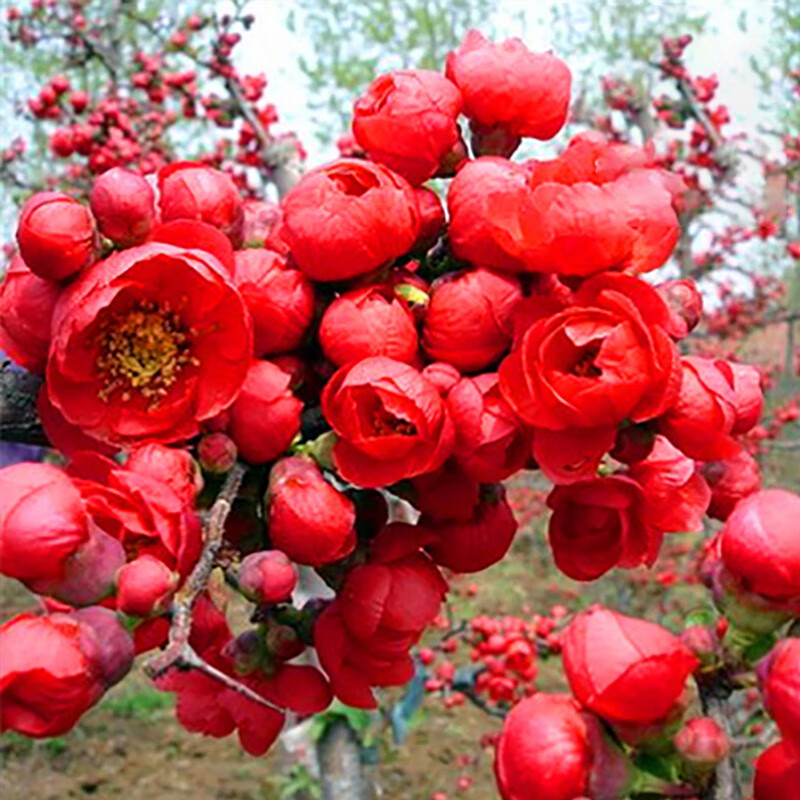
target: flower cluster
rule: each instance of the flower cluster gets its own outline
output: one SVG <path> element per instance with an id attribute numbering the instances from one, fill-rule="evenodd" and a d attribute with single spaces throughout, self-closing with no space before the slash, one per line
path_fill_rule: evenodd
<path id="1" fill-rule="evenodd" d="M 555 564 L 579 582 L 656 561 L 665 536 L 702 531 L 704 514 L 727 520 L 703 571 L 723 612 L 741 629 L 772 632 L 800 613 L 796 494 L 761 490 L 757 470 L 742 443 L 764 410 L 760 372 L 739 362 L 681 354 L 680 346 L 701 318 L 701 296 L 691 281 L 648 282 L 643 276 L 666 263 L 678 239 L 685 183 L 642 149 L 583 132 L 553 160 L 511 161 L 522 138 L 551 139 L 566 123 L 570 71 L 555 55 L 531 53 L 519 39 L 494 44 L 473 30 L 447 61 L 445 74 L 407 69 L 378 77 L 354 105 L 352 154 L 305 173 L 278 205 L 245 200 L 229 174 L 199 162 L 162 165 L 151 179 L 116 166 L 94 180 L 87 205 L 58 191 L 34 194 L 22 209 L 17 230 L 18 254 L 0 292 L 0 346 L 21 365 L 44 376 L 37 407 L 44 431 L 67 465 L 23 464 L 0 469 L 2 570 L 43 597 L 47 614 L 15 618 L 2 629 L 16 655 L 2 664 L 3 726 L 38 736 L 67 730 L 130 665 L 130 654 L 166 646 L 152 671 L 159 686 L 178 695 L 177 716 L 187 729 L 220 738 L 236 731 L 245 750 L 260 755 L 276 740 L 288 710 L 304 716 L 324 710 L 334 697 L 353 707 L 374 708 L 377 688 L 406 684 L 416 671 L 412 651 L 439 617 L 451 573 L 477 573 L 504 558 L 518 528 L 502 482 L 522 470 L 538 470 L 550 480 L 548 537 Z M 698 657 L 662 627 L 600 608 L 587 611 L 554 636 L 562 611 L 530 624 L 472 624 L 474 658 L 484 664 L 476 691 L 511 709 L 497 746 L 496 775 L 503 798 L 612 798 L 630 790 L 658 792 L 633 771 L 632 758 L 644 744 L 677 733 Z M 765 669 L 764 690 L 793 759 L 797 716 L 788 703 L 792 659 L 779 649 Z M 691 720 L 673 744 L 687 761 L 712 764 L 724 756 L 728 742 L 708 721 Z M 253 607 L 248 629 L 236 636 L 206 583 L 215 566 Z M 549 653 L 560 650 L 572 696 L 535 693 L 539 644 Z M 331 591 L 308 599 L 298 569 L 316 569 Z M 98 620 L 115 619 L 123 614 L 133 636 L 92 634 Z M 451 178 L 444 203 L 426 180 Z M 455 685 L 452 665 L 439 664 L 440 685 Z M 313 646 L 320 666 L 291 662 Z"/>

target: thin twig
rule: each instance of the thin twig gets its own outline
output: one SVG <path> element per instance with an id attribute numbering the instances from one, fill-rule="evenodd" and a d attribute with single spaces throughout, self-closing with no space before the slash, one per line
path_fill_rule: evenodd
<path id="1" fill-rule="evenodd" d="M 703 712 L 714 720 L 731 740 L 731 725 L 727 701 L 731 692 L 722 675 L 698 676 L 696 680 Z M 735 759 L 731 753 L 717 765 L 713 782 L 702 796 L 704 800 L 742 800 L 742 791 Z"/>

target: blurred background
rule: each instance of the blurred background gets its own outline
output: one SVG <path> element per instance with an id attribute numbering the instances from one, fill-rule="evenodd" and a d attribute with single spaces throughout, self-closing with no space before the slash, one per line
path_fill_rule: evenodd
<path id="1" fill-rule="evenodd" d="M 690 182 L 696 203 L 682 214 L 684 236 L 663 277 L 692 277 L 701 282 L 710 318 L 693 346 L 759 363 L 768 391 L 768 416 L 749 444 L 765 469 L 766 481 L 799 490 L 798 325 L 800 318 L 800 6 L 796 0 L 323 0 L 255 0 L 225 4 L 199 0 L 3 0 L 0 51 L 0 241 L 10 257 L 18 208 L 31 192 L 49 186 L 82 194 L 94 175 L 117 163 L 151 172 L 166 160 L 200 158 L 233 173 L 246 195 L 277 199 L 276 167 L 268 155 L 287 146 L 308 168 L 348 152 L 352 102 L 377 73 L 410 66 L 442 70 L 446 56 L 472 27 L 495 39 L 518 36 L 534 51 L 554 50 L 573 70 L 572 121 L 554 141 L 526 144 L 517 157 L 551 158 L 579 131 L 597 127 L 614 139 L 645 145 Z M 108 695 L 69 736 L 38 743 L 8 733 L 0 738 L 2 800 L 99 797 L 264 800 L 322 797 L 312 750 L 336 714 L 348 718 L 376 795 L 399 800 L 496 797 L 489 753 L 480 740 L 499 723 L 474 707 L 451 707 L 437 699 L 389 692 L 382 713 L 350 712 L 342 707 L 289 734 L 265 760 L 244 756 L 234 741 L 207 740 L 185 733 L 171 717 L 172 696 L 155 692 L 141 675 Z M 608 603 L 621 611 L 681 621 L 701 600 L 692 576 L 699 542 L 682 537 L 669 543 L 655 568 L 606 577 L 587 588 L 556 575 L 544 537 L 544 485 L 527 475 L 508 487 L 521 525 L 513 556 L 477 577 L 456 579 L 449 609 L 454 620 L 481 614 L 550 615 L 561 604 Z M 663 40 L 692 36 L 682 55 L 686 76 L 665 73 Z M 27 607 L 28 597 L 5 581 L 0 586 L 3 618 Z M 555 686 L 557 671 L 542 665 L 540 687 Z"/>

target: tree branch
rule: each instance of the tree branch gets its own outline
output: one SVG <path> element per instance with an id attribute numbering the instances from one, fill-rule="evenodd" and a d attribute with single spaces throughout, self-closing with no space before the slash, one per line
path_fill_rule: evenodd
<path id="1" fill-rule="evenodd" d="M 49 442 L 40 423 L 36 408 L 36 398 L 42 382 L 40 377 L 31 373 L 11 368 L 10 362 L 4 362 L 0 368 L 0 430 L 0 438 L 7 442 L 44 446 L 49 446 Z"/>
<path id="2" fill-rule="evenodd" d="M 227 476 L 225 482 L 207 516 L 204 525 L 204 545 L 201 555 L 181 590 L 177 594 L 172 605 L 172 616 L 168 643 L 164 651 L 149 660 L 143 668 L 150 678 L 157 679 L 173 668 L 181 670 L 195 669 L 248 699 L 272 710 L 280 712 L 284 710 L 248 687 L 214 667 L 199 656 L 190 644 L 192 621 L 192 612 L 195 601 L 206 588 L 223 541 L 225 523 L 246 471 L 244 464 L 236 464 Z"/>
<path id="3" fill-rule="evenodd" d="M 696 681 L 704 714 L 714 719 L 730 740 L 733 740 L 727 701 L 732 691 L 722 675 L 717 673 L 712 676 L 697 676 Z M 717 765 L 713 782 L 702 796 L 703 800 L 742 800 L 742 791 L 734 754 L 730 754 Z"/>

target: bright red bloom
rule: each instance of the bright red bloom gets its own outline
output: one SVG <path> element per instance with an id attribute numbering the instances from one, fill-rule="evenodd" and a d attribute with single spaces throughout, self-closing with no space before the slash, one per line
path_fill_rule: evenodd
<path id="1" fill-rule="evenodd" d="M 438 391 L 414 368 L 385 357 L 372 357 L 341 368 L 329 381 L 322 394 L 322 411 L 338 438 L 333 451 L 334 462 L 339 473 L 344 479 L 363 487 L 382 487 L 402 479 L 435 470 L 444 463 L 453 448 L 454 432 L 449 413 Z"/>
<path id="2" fill-rule="evenodd" d="M 673 206 L 672 187 L 668 175 L 629 155 L 627 147 L 622 155 L 618 146 L 585 134 L 574 138 L 563 155 L 552 161 L 518 165 L 499 158 L 480 158 L 462 167 L 447 192 L 451 218 L 450 235 L 455 255 L 475 265 L 515 271 L 550 272 L 584 277 L 606 270 L 651 271 L 666 262 L 678 238 L 679 226 Z"/>
<path id="3" fill-rule="evenodd" d="M 270 361 L 254 361 L 249 369 L 240 393 L 230 410 L 229 434 L 235 443 L 241 456 L 252 463 L 265 463 L 278 457 L 287 449 L 299 431 L 301 422 L 302 402 L 295 397 L 290 390 L 291 376 Z"/>
<path id="4" fill-rule="evenodd" d="M 484 373 L 471 378 L 462 378 L 448 393 L 447 402 L 456 432 L 454 457 L 463 472 L 474 480 L 486 483 L 504 480 L 525 466 L 530 457 L 531 449 L 531 436 L 500 393 L 497 373 Z"/>
<path id="5" fill-rule="evenodd" d="M 791 638 L 779 641 L 768 655 L 758 666 L 758 677 L 765 708 L 775 721 L 788 748 L 800 759 L 800 640 Z"/>
<path id="6" fill-rule="evenodd" d="M 461 109 L 462 102 L 459 90 L 441 74 L 428 70 L 397 70 L 378 76 L 355 102 L 352 127 L 355 138 L 371 160 L 385 165 L 416 186 L 431 178 L 438 172 L 443 160 L 460 141 L 460 132 L 456 121 Z"/>
<path id="7" fill-rule="evenodd" d="M 240 591 L 253 602 L 261 605 L 288 602 L 297 582 L 297 572 L 287 555 L 279 550 L 267 550 L 249 554 L 243 559 L 238 571 L 237 580 Z"/>
<path id="8" fill-rule="evenodd" d="M 728 459 L 704 463 L 701 469 L 702 473 L 712 492 L 711 501 L 708 511 L 709 516 L 723 521 L 727 519 L 741 500 L 761 489 L 761 478 L 759 465 L 746 450 L 742 450 L 739 454 Z"/>
<path id="9" fill-rule="evenodd" d="M 448 55 L 446 63 L 446 76 L 460 89 L 464 104 L 463 110 L 475 129 L 482 130 L 502 129 L 515 136 L 549 139 L 556 135 L 566 121 L 570 95 L 571 75 L 567 65 L 551 53 L 536 54 L 528 50 L 521 40 L 515 38 L 496 44 L 488 41 L 476 30 L 470 30 L 459 48 Z"/>
<path id="10" fill-rule="evenodd" d="M 89 270 L 60 296 L 53 320 L 53 335 L 47 369 L 47 387 L 50 400 L 70 422 L 96 438 L 117 443 L 146 440 L 177 441 L 197 435 L 199 421 L 211 419 L 234 401 L 248 369 L 252 342 L 251 324 L 244 303 L 215 258 L 198 250 L 187 250 L 153 242 L 116 253 Z"/>
<path id="11" fill-rule="evenodd" d="M 334 300 L 326 310 L 320 324 L 318 337 L 326 358 L 339 367 L 372 356 L 384 356 L 405 363 L 414 363 L 418 356 L 418 337 L 413 317 L 405 304 L 395 293 L 391 287 L 384 285 L 373 285 L 349 291 Z"/>
<path id="12" fill-rule="evenodd" d="M 661 626 L 617 613 L 601 607 L 595 607 L 578 615 L 561 637 L 563 665 L 573 695 L 584 706 L 611 723 L 646 725 L 658 723 L 668 717 L 683 695 L 687 679 L 699 662 L 680 640 Z"/>
<path id="13" fill-rule="evenodd" d="M 116 608 L 124 614 L 137 617 L 144 617 L 167 610 L 169 603 L 178 583 L 178 575 L 174 573 L 160 560 L 149 554 L 144 554 L 124 565 L 120 570 L 117 576 Z"/>
<path id="14" fill-rule="evenodd" d="M 407 252 L 415 242 L 419 225 L 419 215 L 413 190 L 406 181 L 383 166 L 361 160 L 341 159 L 306 174 L 283 200 L 284 222 L 283 235 L 299 268 L 314 281 L 338 281 L 366 273 Z"/>
<path id="15" fill-rule="evenodd" d="M 611 476 L 582 481 L 553 488 L 547 499 L 547 504 L 553 511 L 549 523 L 548 535 L 556 564 L 561 571 L 575 580 L 595 580 L 615 566 L 633 567 L 643 563 L 651 565 L 657 557 L 663 536 L 648 520 L 645 494 L 637 482 L 623 476 Z"/>
<path id="16" fill-rule="evenodd" d="M 681 359 L 683 374 L 679 396 L 667 413 L 659 419 L 658 427 L 671 441 L 688 456 L 701 460 L 718 460 L 734 457 L 742 447 L 731 437 L 737 422 L 737 397 L 734 387 L 734 374 L 729 362 L 689 356 Z"/>
<path id="17" fill-rule="evenodd" d="M 124 466 L 128 470 L 158 480 L 168 485 L 186 505 L 192 505 L 203 486 L 203 479 L 197 463 L 187 450 L 167 447 L 156 443 L 136 447 L 130 454 Z"/>
<path id="18" fill-rule="evenodd" d="M 90 207 L 97 221 L 100 232 L 119 246 L 124 247 L 140 244 L 146 240 L 156 221 L 155 193 L 149 182 L 139 174 L 121 167 L 115 167 L 95 178 L 90 195 Z"/>
<path id="19" fill-rule="evenodd" d="M 411 491 L 404 495 L 427 519 L 435 522 L 450 520 L 468 521 L 472 516 L 475 508 L 479 502 L 480 484 L 469 477 L 452 461 L 448 461 L 442 468 L 430 473 L 426 473 L 410 480 Z"/>
<path id="20" fill-rule="evenodd" d="M 644 459 L 632 465 L 626 474 L 640 484 L 647 497 L 647 517 L 652 525 L 665 532 L 694 532 L 703 530 L 703 517 L 711 500 L 711 492 L 705 480 L 697 470 L 694 461 L 685 456 L 664 437 L 659 435 L 655 440 L 651 453 Z"/>
<path id="21" fill-rule="evenodd" d="M 96 253 L 96 234 L 94 221 L 88 209 L 66 194 L 55 192 L 39 192 L 30 198 L 21 211 L 16 234 L 21 257 L 32 272 L 46 280 L 63 280 L 87 266 L 94 260 Z"/>
<path id="22" fill-rule="evenodd" d="M 422 334 L 422 346 L 431 359 L 451 363 L 463 372 L 477 372 L 497 361 L 510 348 L 513 331 L 513 314 L 522 296 L 521 286 L 515 278 L 483 269 L 476 269 L 444 276 L 434 283 L 429 306 L 425 316 Z"/>
<path id="23" fill-rule="evenodd" d="M 266 499 L 270 539 L 273 546 L 281 550 L 298 563 L 319 566 L 339 560 L 352 552 L 356 545 L 355 518 L 355 507 L 350 499 L 327 482 L 314 462 L 302 457 L 291 457 L 280 461 L 272 467 Z"/>
<path id="24" fill-rule="evenodd" d="M 20 256 L 16 255 L 11 260 L 0 287 L 0 349 L 17 364 L 32 372 L 44 373 L 50 341 L 50 322 L 61 288 L 57 283 L 38 277 L 25 264 Z"/>
<path id="25" fill-rule="evenodd" d="M 236 252 L 233 281 L 243 298 L 252 317 L 254 330 L 254 353 L 256 357 L 285 353 L 295 349 L 301 344 L 314 314 L 314 291 L 311 283 L 302 272 L 289 266 L 286 258 L 270 250 L 250 248 Z"/>
<path id="26" fill-rule="evenodd" d="M 800 758 L 791 752 L 785 742 L 779 742 L 772 745 L 760 755 L 755 764 L 754 793 L 754 800 L 800 800 Z"/>
<path id="27" fill-rule="evenodd" d="M 196 513 L 171 487 L 160 479 L 118 467 L 111 461 L 96 458 L 93 474 L 86 472 L 73 480 L 80 491 L 87 512 L 97 526 L 122 544 L 131 558 L 146 554 L 154 556 L 183 577 L 187 576 L 199 556 L 202 544 L 202 533 Z"/>
<path id="28" fill-rule="evenodd" d="M 234 250 L 230 240 L 222 231 L 210 224 L 198 220 L 178 219 L 158 224 L 153 228 L 149 237 L 149 241 L 163 243 L 186 249 L 203 250 L 213 256 L 225 269 L 227 275 L 232 275 L 234 271 Z"/>
<path id="29" fill-rule="evenodd" d="M 64 573 L 67 560 L 89 540 L 89 522 L 78 490 L 68 476 L 56 467 L 43 463 L 21 463 L 0 469 L 0 556 L 3 574 L 23 582 L 60 578 Z"/>
<path id="30" fill-rule="evenodd" d="M 417 536 L 419 532 L 412 526 L 402 523 L 389 523 L 374 540 L 367 563 L 356 567 L 349 572 L 337 599 L 344 625 L 349 635 L 362 642 L 368 650 L 372 636 L 406 642 L 406 650 L 418 640 L 424 630 L 437 615 L 448 587 L 440 572 L 428 556 L 420 551 Z"/>
<path id="31" fill-rule="evenodd" d="M 377 708 L 377 703 L 372 693 L 372 686 L 399 686 L 408 682 L 414 675 L 414 663 L 408 651 L 408 636 L 397 638 L 383 632 L 378 632 L 366 640 L 357 639 L 349 634 L 343 622 L 340 605 L 337 599 L 317 619 L 314 628 L 314 644 L 322 666 L 329 677 L 334 694 L 341 702 L 354 707 L 368 709 Z"/>
<path id="32" fill-rule="evenodd" d="M 240 243 L 244 218 L 243 204 L 236 186 L 230 176 L 223 172 L 195 162 L 175 162 L 162 168 L 158 173 L 159 205 L 162 221 L 167 222 L 173 220 L 198 220 L 214 226 L 226 234 L 235 246 Z"/>
<path id="33" fill-rule="evenodd" d="M 668 315 L 664 302 L 653 289 L 642 280 L 626 275 L 601 275 L 585 282 L 574 296 L 574 303 L 555 314 L 550 313 L 551 303 L 542 303 L 544 316 L 534 321 L 523 336 L 520 346 L 499 365 L 500 389 L 515 411 L 529 424 L 548 429 L 615 427 L 625 419 L 639 422 L 656 417 L 672 405 L 678 390 L 679 372 L 679 354 L 663 327 Z"/>
<path id="34" fill-rule="evenodd" d="M 569 696 L 538 693 L 517 703 L 505 719 L 496 749 L 494 769 L 499 791 L 503 800 L 571 800 L 588 794 L 593 755 L 589 731 L 576 703 Z"/>
<path id="35" fill-rule="evenodd" d="M 424 515 L 420 521 L 420 526 L 433 537 L 432 541 L 425 544 L 425 549 L 437 564 L 459 573 L 478 572 L 501 560 L 509 550 L 517 529 L 517 522 L 505 497 L 505 491 L 501 484 L 490 487 L 483 487 L 484 497 L 475 507 L 471 518 L 467 520 L 448 520 L 440 522 L 429 521 Z"/>
<path id="36" fill-rule="evenodd" d="M 796 600 L 800 595 L 800 538 L 797 534 L 798 519 L 800 519 L 800 496 L 777 488 L 754 493 L 740 502 L 730 515 L 721 533 L 721 555 L 726 568 L 748 589 L 767 598 L 778 601 Z"/>
<path id="37" fill-rule="evenodd" d="M 120 680 L 132 665 L 133 649 L 130 639 L 111 613 L 103 609 L 92 609 L 93 616 L 107 615 L 100 625 L 90 624 L 82 612 L 74 615 L 58 613 L 44 616 L 25 614 L 13 618 L 0 627 L 0 646 L 3 656 L 0 666 L 0 731 L 11 730 L 36 738 L 62 735 L 71 729 L 85 712 L 96 703 L 109 687 Z"/>
<path id="38" fill-rule="evenodd" d="M 762 416 L 764 405 L 764 399 L 761 387 L 761 377 L 758 369 L 750 365 L 729 362 L 732 378 L 736 418 L 732 431 L 733 435 L 747 433 L 756 425 Z"/>

